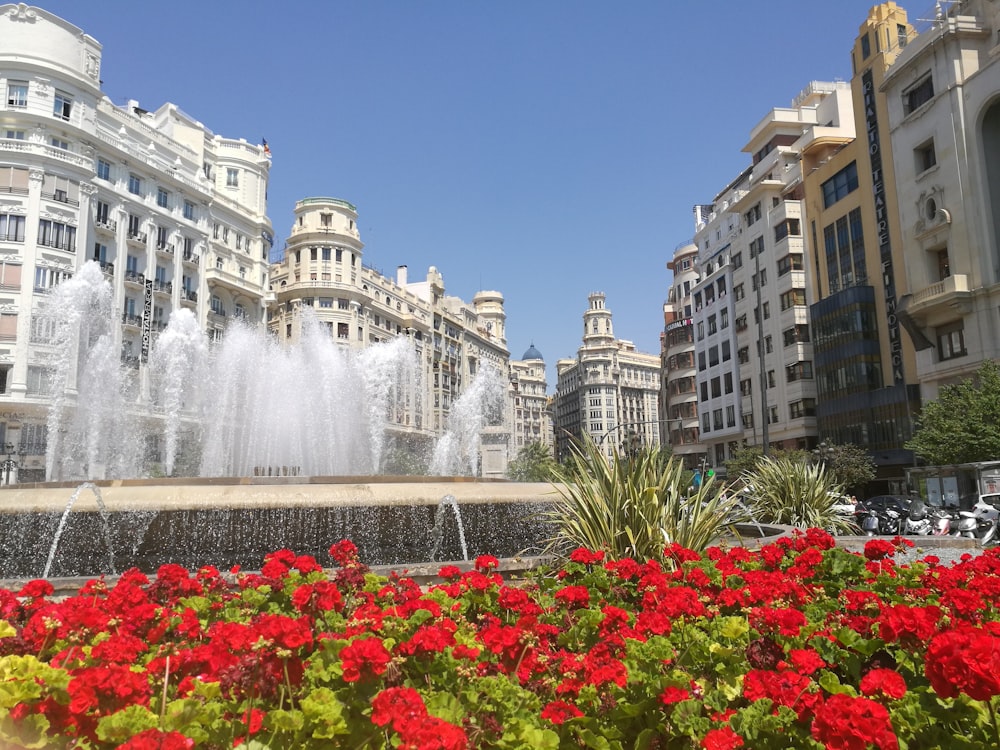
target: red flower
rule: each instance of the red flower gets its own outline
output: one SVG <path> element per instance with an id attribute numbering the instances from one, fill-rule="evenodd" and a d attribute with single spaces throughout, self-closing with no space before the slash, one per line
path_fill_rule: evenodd
<path id="1" fill-rule="evenodd" d="M 744 745 L 743 738 L 731 728 L 727 726 L 722 728 L 710 730 L 703 739 L 700 746 L 706 750 L 734 750 Z"/>
<path id="2" fill-rule="evenodd" d="M 51 595 L 54 591 L 54 587 L 49 581 L 42 579 L 38 579 L 27 582 L 18 592 L 17 596 L 23 598 L 39 598 Z"/>
<path id="3" fill-rule="evenodd" d="M 499 568 L 499 561 L 495 556 L 489 555 L 481 555 L 476 558 L 474 565 L 475 569 L 482 572 L 487 572 Z"/>
<path id="4" fill-rule="evenodd" d="M 827 665 L 814 649 L 792 649 L 789 653 L 789 659 L 796 670 L 805 675 L 810 675 Z"/>
<path id="5" fill-rule="evenodd" d="M 541 712 L 541 718 L 546 719 L 557 725 L 563 724 L 567 720 L 583 716 L 583 712 L 573 705 L 561 700 L 554 700 L 545 705 Z"/>
<path id="6" fill-rule="evenodd" d="M 668 686 L 661 692 L 659 700 L 663 705 L 671 705 L 689 699 L 691 696 L 690 692 L 686 689 L 673 686 Z"/>
<path id="7" fill-rule="evenodd" d="M 351 564 L 357 562 L 358 549 L 354 543 L 348 540 L 342 540 L 329 547 L 329 553 L 336 563 L 341 567 L 346 567 Z"/>
<path id="8" fill-rule="evenodd" d="M 371 718 L 372 722 L 379 726 L 387 726 L 391 721 L 393 729 L 397 732 L 402 732 L 406 726 L 427 716 L 427 709 L 420 694 L 414 688 L 398 687 L 392 687 L 381 691 L 372 701 L 372 711 Z"/>
<path id="9" fill-rule="evenodd" d="M 879 539 L 872 539 L 865 544 L 864 551 L 865 558 L 871 561 L 877 561 L 894 555 L 896 551 L 896 546 L 890 541 Z"/>
<path id="10" fill-rule="evenodd" d="M 812 737 L 825 745 L 828 750 L 867 750 L 872 744 L 879 750 L 898 750 L 898 741 L 893 731 L 888 710 L 880 704 L 866 698 L 857 698 L 842 694 L 837 694 L 830 697 L 816 712 L 812 727 Z"/>
<path id="11" fill-rule="evenodd" d="M 567 607 L 572 609 L 584 607 L 588 606 L 590 602 L 590 594 L 589 589 L 585 586 L 566 586 L 556 592 L 554 596 Z"/>
<path id="12" fill-rule="evenodd" d="M 118 750 L 188 750 L 194 747 L 194 740 L 176 731 L 166 732 L 155 728 L 151 728 L 131 737 L 128 741 L 118 746 Z"/>
<path id="13" fill-rule="evenodd" d="M 763 698 L 770 699 L 774 704 L 786 706 L 795 710 L 800 720 L 813 712 L 821 700 L 821 696 L 816 685 L 807 677 L 788 670 L 779 672 L 753 669 L 745 675 L 743 694 L 748 700 L 753 701 Z"/>
<path id="14" fill-rule="evenodd" d="M 605 554 L 603 550 L 593 551 L 583 547 L 573 551 L 570 555 L 570 560 L 577 563 L 588 565 L 602 562 L 604 558 Z"/>
<path id="15" fill-rule="evenodd" d="M 368 637 L 358 639 L 340 651 L 344 680 L 348 682 L 357 682 L 363 677 L 378 675 L 384 673 L 392 657 L 378 637 Z"/>
<path id="16" fill-rule="evenodd" d="M 937 694 L 945 698 L 956 697 L 961 691 L 977 700 L 988 701 L 995 695 L 1000 694 L 1000 638 L 982 629 L 967 626 L 938 633 L 932 638 L 928 647 L 925 665 L 925 674 Z"/>
<path id="17" fill-rule="evenodd" d="M 903 677 L 896 671 L 892 669 L 877 668 L 867 672 L 861 681 L 859 686 L 862 693 L 867 696 L 877 697 L 881 695 L 894 699 L 899 699 L 906 693 L 907 687 Z"/>

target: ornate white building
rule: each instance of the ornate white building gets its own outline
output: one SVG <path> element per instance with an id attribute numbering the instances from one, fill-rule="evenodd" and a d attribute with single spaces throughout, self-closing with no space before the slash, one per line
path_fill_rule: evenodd
<path id="1" fill-rule="evenodd" d="M 589 438 L 598 443 L 609 458 L 618 450 L 631 448 L 638 444 L 648 447 L 660 445 L 661 433 L 659 412 L 660 356 L 639 352 L 631 341 L 617 339 L 614 334 L 611 310 L 607 308 L 604 292 L 594 292 L 589 295 L 589 306 L 583 316 L 583 344 L 578 350 L 576 359 L 562 359 L 557 362 L 558 379 L 554 425 L 557 458 L 561 460 L 569 453 L 571 443 Z"/>
<path id="2" fill-rule="evenodd" d="M 971 376 L 984 359 L 1000 359 L 1000 113 L 1000 6 L 985 0 L 966 0 L 938 4 L 938 13 L 898 54 L 884 76 L 881 92 L 885 97 L 895 170 L 901 236 L 909 294 L 900 300 L 900 307 L 916 326 L 916 370 L 924 401 L 936 398 L 941 385 Z"/>
<path id="3" fill-rule="evenodd" d="M 318 197 L 300 200 L 295 207 L 295 218 L 282 259 L 271 267 L 271 305 L 268 312 L 268 329 L 279 338 L 290 343 L 299 341 L 306 309 L 329 329 L 330 336 L 347 348 L 359 349 L 403 335 L 411 339 L 420 363 L 420 384 L 403 409 L 391 416 L 391 429 L 397 439 L 426 443 L 446 430 L 451 407 L 482 367 L 493 367 L 506 384 L 511 376 L 505 329 L 504 295 L 494 291 L 478 291 L 471 304 L 446 294 L 442 274 L 432 265 L 423 281 L 409 281 L 407 266 L 400 266 L 393 280 L 363 263 L 363 246 L 357 226 L 357 210 L 351 203 L 335 198 Z M 507 410 L 495 416 L 482 434 L 481 476 L 503 478 L 509 459 L 510 424 Z M 404 467 L 413 470 L 426 467 Z"/>
<path id="4" fill-rule="evenodd" d="M 133 101 L 124 106 L 114 104 L 100 89 L 101 45 L 78 28 L 40 8 L 0 4 L 0 247 L 0 447 L 9 444 L 22 455 L 21 481 L 40 478 L 47 439 L 45 427 L 48 324 L 39 307 L 44 291 L 75 274 L 88 260 L 99 262 L 111 284 L 121 323 L 114 335 L 123 361 L 142 382 L 150 344 L 174 310 L 188 307 L 211 336 L 220 332 L 234 315 L 263 321 L 272 231 L 265 209 L 270 159 L 265 147 L 217 135 L 171 103 L 149 112 Z"/>
<path id="5" fill-rule="evenodd" d="M 553 428 L 547 388 L 545 365 L 542 355 L 532 343 L 520 360 L 510 360 L 511 381 L 512 435 L 511 458 L 515 458 L 523 446 L 533 443 L 541 443 L 553 451 Z"/>

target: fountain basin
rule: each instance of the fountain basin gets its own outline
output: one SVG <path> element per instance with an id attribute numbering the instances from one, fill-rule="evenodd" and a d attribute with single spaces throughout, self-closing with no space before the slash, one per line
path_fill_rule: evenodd
<path id="1" fill-rule="evenodd" d="M 258 569 L 266 553 L 285 548 L 315 557 L 324 565 L 329 565 L 328 547 L 341 539 L 350 539 L 358 546 L 361 559 L 372 565 L 399 565 L 428 562 L 434 549 L 439 560 L 462 560 L 458 519 L 451 513 L 437 513 L 444 497 L 454 496 L 460 511 L 469 558 L 482 554 L 509 557 L 536 550 L 552 530 L 538 516 L 554 498 L 551 484 L 430 477 L 279 477 L 116 480 L 95 482 L 105 510 L 103 517 L 94 492 L 80 492 L 66 518 L 48 575 L 54 576 L 93 576 L 120 572 L 133 566 L 151 574 L 162 564 L 175 563 L 191 568 L 207 565 Z M 0 491 L 0 579 L 41 576 L 69 499 L 79 487 L 78 482 L 17 485 Z M 115 570 L 109 570 L 108 537 Z"/>

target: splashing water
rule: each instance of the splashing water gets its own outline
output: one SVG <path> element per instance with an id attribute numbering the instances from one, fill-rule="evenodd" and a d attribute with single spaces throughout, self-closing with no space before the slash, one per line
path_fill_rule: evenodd
<path id="1" fill-rule="evenodd" d="M 451 506 L 456 523 L 463 560 L 468 562 L 469 558 L 463 523 L 458 502 L 454 495 L 449 494 L 442 497 L 435 513 L 435 521 L 431 534 L 433 542 L 429 560 L 434 562 L 440 553 L 443 545 L 444 535 L 445 509 Z"/>
<path id="2" fill-rule="evenodd" d="M 60 540 L 74 505 L 83 490 L 88 489 L 93 492 L 98 508 L 102 526 L 104 538 L 109 557 L 109 572 L 112 576 L 116 574 L 114 555 L 111 539 L 109 516 L 98 487 L 89 481 L 78 486 L 71 496 L 61 516 L 50 547 L 46 563 L 41 577 L 44 579 L 48 577 L 54 561 Z"/>
<path id="3" fill-rule="evenodd" d="M 488 365 L 480 368 L 470 385 L 453 404 L 449 415 L 448 428 L 436 445 L 430 469 L 431 475 L 448 476 L 455 475 L 476 476 L 478 472 L 478 463 L 481 435 L 487 424 L 500 424 L 503 418 L 503 408 L 506 397 L 506 383 L 498 370 Z"/>

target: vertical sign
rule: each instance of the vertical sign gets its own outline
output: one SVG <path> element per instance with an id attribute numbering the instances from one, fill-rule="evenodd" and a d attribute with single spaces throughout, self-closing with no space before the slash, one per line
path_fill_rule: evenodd
<path id="1" fill-rule="evenodd" d="M 151 338 L 152 318 L 153 280 L 147 278 L 145 281 L 143 315 L 141 333 L 141 362 L 146 363 L 148 359 Z"/>
<path id="2" fill-rule="evenodd" d="M 873 183 L 873 197 L 875 209 L 876 229 L 880 253 L 881 269 L 887 318 L 893 376 L 894 384 L 904 383 L 903 375 L 900 326 L 896 311 L 897 305 L 889 228 L 889 217 L 885 194 L 885 186 L 878 127 L 875 91 L 870 68 L 862 76 L 863 96 L 868 147 Z"/>

